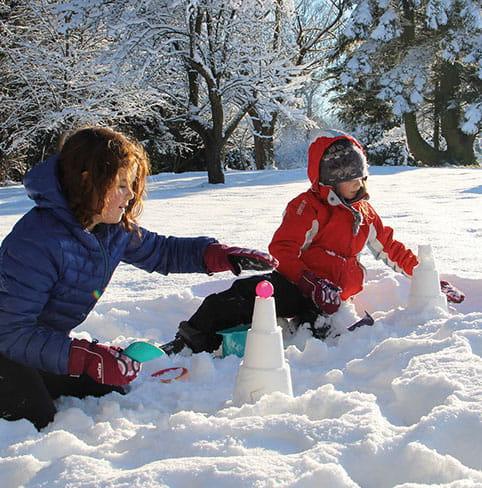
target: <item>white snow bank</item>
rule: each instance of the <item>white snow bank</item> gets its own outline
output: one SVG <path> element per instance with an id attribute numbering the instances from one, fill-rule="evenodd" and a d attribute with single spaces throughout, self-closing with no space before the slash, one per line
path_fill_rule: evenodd
<path id="1" fill-rule="evenodd" d="M 0 422 L 0 476 L 2 487 L 122 487 L 126 486 L 159 487 L 371 487 L 375 488 L 440 486 L 453 488 L 482 486 L 482 303 L 481 204 L 482 171 L 473 169 L 418 170 L 403 168 L 372 168 L 372 200 L 386 222 L 396 229 L 395 236 L 414 249 L 422 241 L 432 244 L 440 273 L 466 292 L 467 300 L 448 313 L 431 309 L 415 314 L 403 310 L 408 298 L 409 281 L 365 255 L 363 260 L 368 268 L 367 285 L 355 302 L 358 311 L 367 310 L 376 317 L 376 324 L 323 343 L 310 337 L 304 328 L 287 341 L 286 357 L 290 364 L 295 398 L 275 394 L 263 397 L 257 404 L 235 408 L 230 403 L 240 358 L 213 359 L 208 353 L 189 357 L 160 358 L 147 364 L 128 395 L 112 394 L 100 399 L 60 398 L 55 421 L 39 434 L 28 421 Z M 226 186 L 208 186 L 204 174 L 162 175 L 153 178 L 143 223 L 149 228 L 172 235 L 214 235 L 223 241 L 266 249 L 286 202 L 307 187 L 303 170 L 229 173 Z M 101 302 L 75 334 L 125 345 L 139 337 L 161 342 L 171 339 L 180 321 L 190 316 L 205 295 L 228 287 L 233 278 L 227 274 L 215 276 L 191 275 L 155 276 L 121 265 Z M 0 238 L 30 205 L 18 187 L 0 188 Z M 191 371 L 188 380 L 163 385 L 149 374 L 169 366 L 185 366 Z"/>

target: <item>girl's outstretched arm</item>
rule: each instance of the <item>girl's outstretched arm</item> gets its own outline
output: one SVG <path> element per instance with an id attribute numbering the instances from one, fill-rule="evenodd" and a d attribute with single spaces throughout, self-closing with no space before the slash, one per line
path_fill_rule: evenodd
<path id="1" fill-rule="evenodd" d="M 139 226 L 140 236 L 137 232 L 133 232 L 129 243 L 121 260 L 151 273 L 155 271 L 165 275 L 172 273 L 207 273 L 204 260 L 204 254 L 206 249 L 209 244 L 217 242 L 216 239 L 208 237 L 175 237 L 171 236 L 167 237 L 147 230 Z"/>

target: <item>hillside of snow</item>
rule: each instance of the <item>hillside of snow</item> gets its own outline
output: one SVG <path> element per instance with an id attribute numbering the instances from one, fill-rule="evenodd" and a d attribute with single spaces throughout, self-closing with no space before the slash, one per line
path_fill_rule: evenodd
<path id="1" fill-rule="evenodd" d="M 277 393 L 264 397 L 255 404 L 236 408 L 231 403 L 235 378 L 241 360 L 234 356 L 214 359 L 205 353 L 187 357 L 164 357 L 147 363 L 128 395 L 111 394 L 102 398 L 60 398 L 55 421 L 40 433 L 27 421 L 8 422 L 0 419 L 0 478 L 2 488 L 65 487 L 311 487 L 416 488 L 432 486 L 453 488 L 482 486 L 482 169 L 444 168 L 372 167 L 368 185 L 372 201 L 385 223 L 395 228 L 395 237 L 417 252 L 417 244 L 431 244 L 440 274 L 465 292 L 468 298 L 447 313 L 433 307 L 417 314 L 405 311 L 410 283 L 365 252 L 362 262 L 369 269 L 365 290 L 355 299 L 358 311 L 369 310 L 377 323 L 324 343 L 310 337 L 302 330 L 286 344 L 285 354 L 291 368 L 294 399 Z M 212 235 L 222 242 L 266 249 L 287 202 L 308 187 L 304 168 L 284 171 L 228 172 L 225 185 L 208 185 L 204 173 L 164 174 L 151 177 L 142 225 L 161 234 L 181 236 Z M 127 265 L 120 265 L 97 307 L 75 332 L 76 337 L 91 337 L 125 346 L 137 338 L 163 342 L 171 340 L 180 321 L 189 317 L 207 294 L 229 287 L 234 277 L 227 273 L 215 275 L 151 275 Z M 31 205 L 21 186 L 0 187 L 0 241 Z M 185 366 L 191 371 L 188 380 L 162 384 L 149 373 L 170 366 Z"/>

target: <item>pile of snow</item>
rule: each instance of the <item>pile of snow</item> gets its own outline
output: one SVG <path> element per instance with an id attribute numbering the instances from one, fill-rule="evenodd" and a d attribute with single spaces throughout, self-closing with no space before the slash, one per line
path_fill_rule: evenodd
<path id="1" fill-rule="evenodd" d="M 164 357 L 148 363 L 126 397 L 115 393 L 100 399 L 60 398 L 55 421 L 40 433 L 27 421 L 8 422 L 0 419 L 0 476 L 2 487 L 184 486 L 235 487 L 418 487 L 426 486 L 463 487 L 482 486 L 482 287 L 481 218 L 482 169 L 425 169 L 376 167 L 370 180 L 372 201 L 386 223 L 396 228 L 396 237 L 416 251 L 418 243 L 432 245 L 440 274 L 467 293 L 466 301 L 448 313 L 434 307 L 415 313 L 406 311 L 410 282 L 365 254 L 362 260 L 368 269 L 366 289 L 355 300 L 358 311 L 368 310 L 376 319 L 376 324 L 325 342 L 314 340 L 304 328 L 288 341 L 285 353 L 291 369 L 294 398 L 277 393 L 264 397 L 255 404 L 234 408 L 231 401 L 240 359 L 234 356 L 214 359 L 205 353 L 189 357 Z M 226 186 L 207 186 L 204 174 L 161 175 L 151 178 L 143 225 L 160 233 L 183 236 L 212 235 L 222 241 L 266 249 L 287 202 L 307 187 L 304 169 L 284 171 L 228 173 Z M 190 316 L 207 294 L 227 288 L 233 279 L 230 275 L 151 275 L 122 264 L 92 315 L 76 330 L 76 335 L 126 345 L 139 337 L 161 342 L 171 339 L 180 321 Z M 0 239 L 4 238 L 16 220 L 31 206 L 20 187 L 0 188 Z M 164 384 L 149 375 L 160 368 L 183 365 L 191 371 L 188 380 Z"/>

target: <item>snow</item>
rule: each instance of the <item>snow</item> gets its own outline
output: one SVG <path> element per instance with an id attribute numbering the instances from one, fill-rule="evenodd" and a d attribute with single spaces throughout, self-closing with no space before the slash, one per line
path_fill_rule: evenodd
<path id="1" fill-rule="evenodd" d="M 430 0 L 427 5 L 426 9 L 427 25 L 432 29 L 436 29 L 440 26 L 446 25 L 448 21 L 448 17 L 447 15 L 453 7 L 452 4 L 453 4 L 452 0 Z"/>
<path id="2" fill-rule="evenodd" d="M 464 112 L 464 118 L 465 120 L 460 128 L 467 134 L 476 134 L 478 130 L 478 126 L 482 118 L 482 103 L 476 103 L 468 105 Z"/>
<path id="3" fill-rule="evenodd" d="M 445 168 L 371 167 L 370 190 L 372 201 L 386 223 L 395 227 L 395 236 L 415 251 L 418 244 L 431 244 L 439 273 L 467 293 L 467 300 L 447 313 L 433 306 L 416 313 L 405 311 L 410 281 L 364 253 L 363 262 L 367 268 L 367 285 L 355 301 L 358 311 L 368 310 L 376 319 L 376 324 L 325 342 L 314 340 L 304 328 L 287 341 L 285 354 L 291 369 L 294 399 L 277 392 L 263 397 L 255 404 L 237 408 L 230 404 L 240 359 L 232 355 L 220 360 L 205 353 L 189 357 L 161 358 L 146 364 L 128 395 L 112 394 L 100 399 L 60 398 L 55 420 L 39 434 L 28 421 L 8 422 L 0 419 L 0 477 L 3 488 L 124 486 L 297 487 L 474 487 L 482 485 L 482 256 L 479 249 L 482 236 L 482 170 L 477 168 Z M 266 249 L 287 202 L 308 187 L 304 169 L 277 171 L 227 172 L 225 185 L 208 185 L 204 173 L 164 174 L 152 177 L 142 223 L 151 230 L 179 236 L 213 235 L 221 241 Z M 162 342 L 171 339 L 180 320 L 189 317 L 207 294 L 228 287 L 234 278 L 228 274 L 154 276 L 122 264 L 93 313 L 74 333 L 124 345 L 141 338 Z M 4 238 L 16 221 L 31 205 L 20 186 L 0 187 L 0 239 Z M 149 375 L 157 369 L 183 365 L 191 371 L 188 380 L 164 384 Z"/>
<path id="4" fill-rule="evenodd" d="M 376 40 L 387 41 L 392 39 L 396 37 L 400 34 L 400 29 L 396 25 L 397 16 L 395 11 L 392 9 L 388 9 L 380 18 L 378 24 L 369 37 Z"/>

